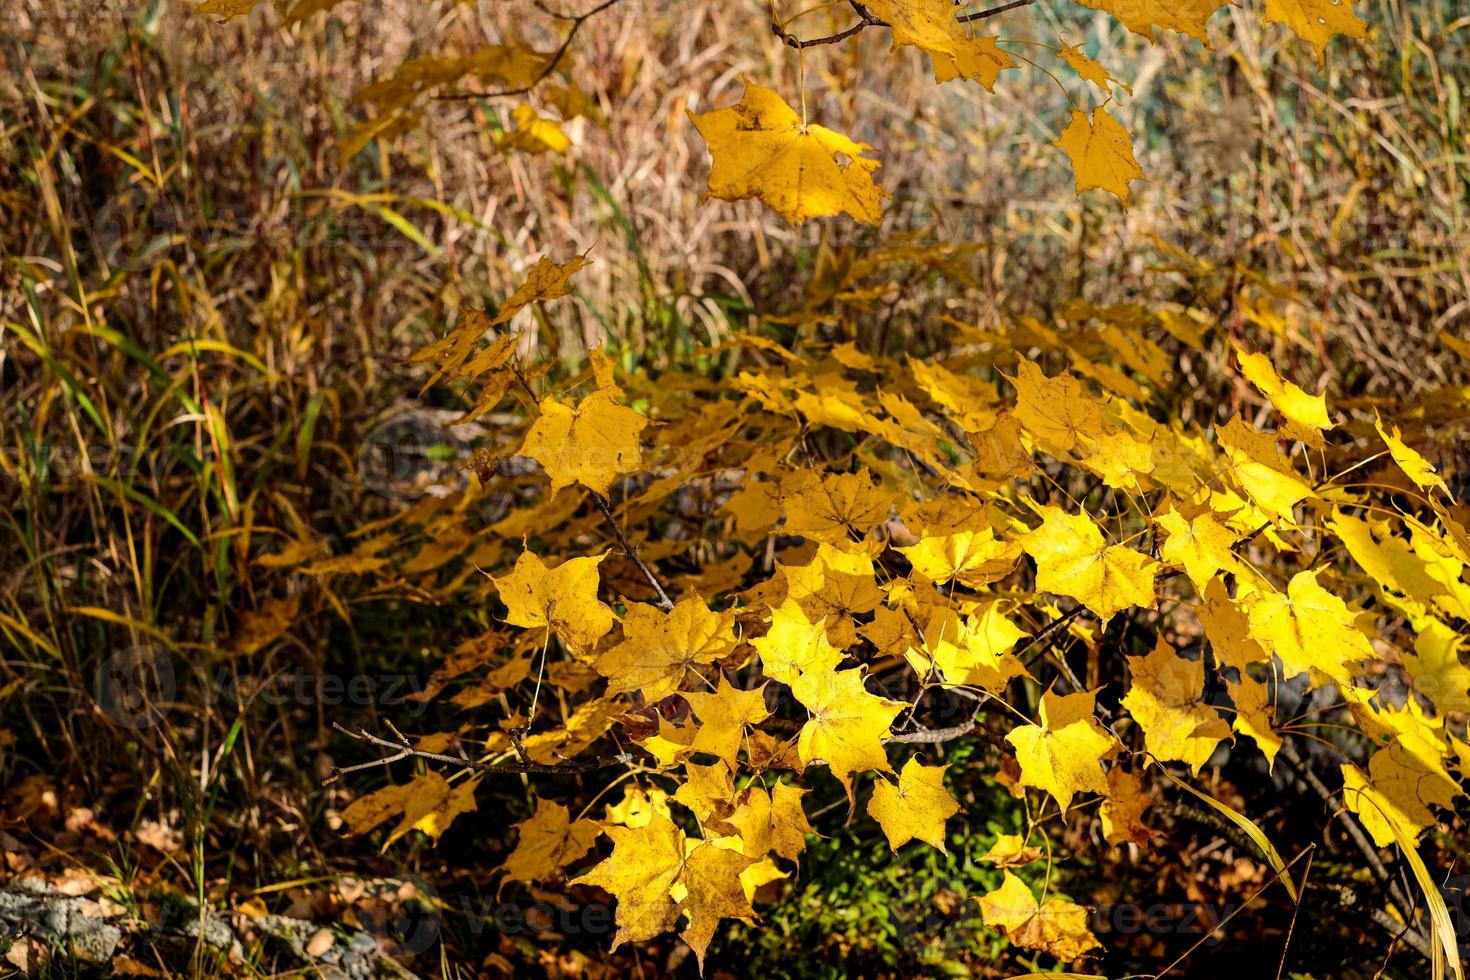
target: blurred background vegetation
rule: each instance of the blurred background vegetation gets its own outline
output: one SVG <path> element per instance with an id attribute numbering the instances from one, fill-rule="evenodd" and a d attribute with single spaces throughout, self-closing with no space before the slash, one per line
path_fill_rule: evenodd
<path id="1" fill-rule="evenodd" d="M 918 265 L 873 277 L 878 312 L 859 324 L 861 347 L 919 355 L 943 347 L 947 323 L 1059 317 L 1068 301 L 1203 314 L 1233 332 L 1248 322 L 1273 333 L 1297 381 L 1345 396 L 1412 393 L 1455 378 L 1454 354 L 1437 337 L 1470 321 L 1470 159 L 1463 102 L 1470 22 L 1458 0 L 1364 0 L 1371 44 L 1334 43 L 1323 66 L 1281 31 L 1261 28 L 1257 0 L 1215 17 L 1213 51 L 1172 34 L 1153 46 L 1101 15 L 1058 14 L 1045 2 L 1004 16 L 1006 37 L 1082 43 L 1134 89 L 1116 112 L 1139 136 L 1136 152 L 1149 177 L 1126 212 L 1105 196 L 1073 197 L 1071 170 L 1051 143 L 1081 90 L 1034 65 L 1004 75 L 992 96 L 973 86 L 934 87 L 924 60 L 875 32 L 798 58 L 765 31 L 766 4 L 628 0 L 584 24 L 571 71 L 598 111 L 569 124 L 567 151 L 535 155 L 502 145 L 516 99 L 423 100 L 421 127 L 373 141 L 344 161 L 337 148 L 364 113 L 353 94 L 414 56 L 465 52 L 521 29 L 548 45 L 507 3 L 346 2 L 293 25 L 268 4 L 223 26 L 179 3 L 12 0 L 0 52 L 0 811 L 6 875 L 69 868 L 89 893 L 157 918 L 161 907 L 267 910 L 331 924 L 410 871 L 448 895 L 493 898 L 483 874 L 509 846 L 501 828 L 527 814 L 524 785 L 485 786 L 479 817 L 461 822 L 438 847 L 410 838 L 386 853 L 335 832 L 351 788 L 319 785 L 344 744 L 330 726 L 389 718 L 424 732 L 455 729 L 463 717 L 453 704 L 398 702 L 485 624 L 469 578 L 396 553 L 379 575 L 302 574 L 269 557 L 308 535 L 346 553 L 379 520 L 416 504 L 507 420 L 447 426 L 469 403 L 451 389 L 418 396 L 430 370 L 408 359 L 467 306 L 494 306 L 538 256 L 592 251 L 573 301 L 539 312 L 526 351 L 579 369 L 586 348 L 610 344 L 630 370 L 729 369 L 706 351 L 739 330 L 790 340 L 802 331 L 761 317 L 799 309 L 849 248 L 910 240 L 957 243 L 952 268 Z M 998 871 L 975 863 L 1009 818 L 978 793 L 966 847 L 890 858 L 881 838 L 832 823 L 760 930 L 731 930 L 713 963 L 775 974 L 982 972 L 993 944 L 965 898 L 997 884 Z M 755 204 L 702 203 L 707 156 L 686 114 L 734 102 L 745 75 L 792 94 L 803 71 L 812 118 L 875 145 L 893 201 L 880 232 L 832 221 L 792 229 Z M 607 957 L 605 935 L 567 935 L 554 955 L 535 930 L 481 930 L 463 908 L 444 911 L 443 942 L 409 962 L 420 973 L 626 971 L 636 952 Z M 138 651 L 163 652 L 178 701 L 167 726 L 119 727 L 98 681 Z M 1186 420 L 1232 398 L 1216 349 L 1167 407 Z M 250 623 L 269 600 L 289 603 L 291 627 L 262 650 L 250 647 Z M 1182 952 L 1198 937 L 1112 936 L 1124 959 Z M 321 677 L 375 679 L 367 696 L 318 691 Z M 1115 867 L 1070 889 L 1098 901 Z M 199 968 L 218 966 L 200 942 L 190 954 Z M 316 692 L 269 697 L 284 681 Z M 1135 853 L 1131 874 L 1161 874 Z"/>

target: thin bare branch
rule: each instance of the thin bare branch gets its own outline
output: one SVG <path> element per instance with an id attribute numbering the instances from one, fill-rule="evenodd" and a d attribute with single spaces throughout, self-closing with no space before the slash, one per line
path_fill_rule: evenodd
<path id="1" fill-rule="evenodd" d="M 862 4 L 853 0 L 851 5 L 860 19 L 858 23 L 834 34 L 805 39 L 798 38 L 773 19 L 770 26 L 773 33 L 789 47 L 799 50 L 815 46 L 839 43 L 858 34 L 869 27 L 890 27 L 888 23 L 875 16 Z M 1009 11 L 1033 5 L 1037 0 L 1010 0 L 1012 1 L 990 9 L 957 15 L 956 20 L 961 23 L 972 23 L 1000 15 Z"/>
<path id="2" fill-rule="evenodd" d="M 553 73 L 560 65 L 581 27 L 591 18 L 617 4 L 623 0 L 605 0 L 580 15 L 557 14 L 538 4 L 540 8 L 551 16 L 570 23 L 568 33 L 542 69 L 529 84 L 515 88 L 486 92 L 459 92 L 434 95 L 435 100 L 493 99 L 528 94 Z"/>
<path id="3" fill-rule="evenodd" d="M 1009 11 L 1034 4 L 1037 0 L 1012 0 L 1012 2 L 1006 3 L 1001 6 L 967 14 L 960 15 L 956 18 L 962 23 L 969 23 L 1000 15 Z"/>
<path id="4" fill-rule="evenodd" d="M 635 757 L 630 753 L 550 764 L 536 763 L 524 754 L 524 750 L 517 744 L 520 760 L 509 763 L 489 763 L 418 749 L 412 746 L 407 738 L 393 729 L 401 741 L 389 740 L 376 735 L 359 726 L 354 732 L 333 721 L 333 728 L 352 739 L 395 750 L 393 754 L 371 762 L 345 767 L 334 767 L 323 781 L 324 785 L 332 783 L 345 774 L 395 762 L 407 758 L 416 758 L 469 769 L 484 774 L 582 773 L 629 764 Z"/>
<path id="5" fill-rule="evenodd" d="M 666 612 L 671 611 L 674 605 L 656 576 L 639 554 L 636 546 L 629 541 L 611 510 L 609 503 L 601 494 L 589 490 L 590 495 L 596 504 L 624 550 L 639 569 L 657 595 L 659 607 Z"/>

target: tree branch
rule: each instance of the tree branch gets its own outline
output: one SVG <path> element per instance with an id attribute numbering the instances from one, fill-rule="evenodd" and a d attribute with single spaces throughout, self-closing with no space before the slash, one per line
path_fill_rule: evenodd
<path id="1" fill-rule="evenodd" d="M 1325 805 L 1331 808 L 1333 816 L 1342 826 L 1363 856 L 1370 870 L 1388 892 L 1390 898 L 1403 914 L 1405 923 L 1410 923 L 1413 915 L 1413 904 L 1405 894 L 1392 873 L 1379 858 L 1377 848 L 1367 836 L 1358 822 L 1344 805 L 1333 804 L 1336 794 L 1326 786 L 1289 742 L 1283 740 L 1279 754 L 1303 783 L 1319 796 Z"/>
<path id="2" fill-rule="evenodd" d="M 957 20 L 963 23 L 969 23 L 1000 15 L 1011 10 L 1032 5 L 1037 0 L 1013 0 L 998 7 L 957 16 Z"/>
<path id="3" fill-rule="evenodd" d="M 470 769 L 485 774 L 572 773 L 583 773 L 630 763 L 634 760 L 631 753 L 551 764 L 536 763 L 528 758 L 517 743 L 519 761 L 499 764 L 476 761 L 462 756 L 458 757 L 414 748 L 408 739 L 389 724 L 389 728 L 397 737 L 397 741 L 386 739 L 371 733 L 360 725 L 355 732 L 333 721 L 333 728 L 352 739 L 395 750 L 394 754 L 370 762 L 344 767 L 333 767 L 323 781 L 323 785 L 328 785 L 346 774 L 392 763 L 407 758 L 417 758 Z"/>
<path id="4" fill-rule="evenodd" d="M 773 18 L 770 25 L 773 33 L 789 47 L 798 50 L 813 46 L 838 43 L 851 37 L 871 26 L 888 26 L 885 22 L 875 17 L 860 3 L 854 1 L 850 4 L 860 19 L 858 23 L 851 27 L 832 35 L 802 40 L 789 33 Z"/>
<path id="5" fill-rule="evenodd" d="M 489 92 L 460 92 L 434 95 L 435 100 L 460 100 L 477 98 L 490 99 L 528 94 L 557 69 L 564 58 L 578 32 L 586 21 L 623 0 L 604 0 L 594 7 L 579 15 L 570 15 L 553 12 L 537 4 L 544 11 L 557 19 L 570 22 L 571 26 L 559 47 L 552 53 L 548 62 L 529 84 L 520 87 Z"/>
<path id="6" fill-rule="evenodd" d="M 787 46 L 797 50 L 820 45 L 835 44 L 854 36 L 869 27 L 890 27 L 891 25 L 871 14 L 861 2 L 850 0 L 851 5 L 860 19 L 858 23 L 834 34 L 801 40 L 789 32 L 773 18 L 770 25 L 772 32 Z M 997 16 L 1012 10 L 1033 5 L 1037 0 L 1012 0 L 997 7 L 955 16 L 958 22 L 964 24 L 975 22 Z"/>
<path id="7" fill-rule="evenodd" d="M 671 611 L 674 605 L 653 572 L 640 556 L 636 546 L 629 541 L 614 516 L 607 500 L 600 494 L 589 489 L 589 493 L 617 538 L 620 544 L 654 590 L 657 596 L 659 607 L 666 612 Z"/>

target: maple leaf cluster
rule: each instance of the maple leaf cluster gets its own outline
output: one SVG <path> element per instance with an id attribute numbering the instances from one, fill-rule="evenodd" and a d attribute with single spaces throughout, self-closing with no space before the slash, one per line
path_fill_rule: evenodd
<path id="1" fill-rule="evenodd" d="M 996 844 L 992 860 L 1007 871 L 1002 887 L 980 899 L 980 915 L 1018 946 L 1070 961 L 1098 948 L 1082 907 L 1054 894 L 1037 897 L 1015 870 L 1040 860 L 1037 824 L 1097 812 L 1108 844 L 1149 843 L 1156 835 L 1144 818 L 1162 784 L 1187 788 L 1243 825 L 1289 891 L 1292 871 L 1254 821 L 1187 783 L 1224 746 L 1257 751 L 1271 768 L 1291 731 L 1274 714 L 1283 683 L 1336 693 L 1342 721 L 1371 746 L 1364 765 L 1343 763 L 1341 802 L 1379 846 L 1410 846 L 1462 797 L 1470 744 L 1449 720 L 1470 705 L 1470 672 L 1457 658 L 1470 608 L 1468 516 L 1429 461 L 1374 413 L 1339 411 L 1280 375 L 1268 357 L 1236 344 L 1233 369 L 1277 427 L 1261 429 L 1242 413 L 1199 425 L 1149 416 L 1147 392 L 1171 383 L 1174 362 L 1160 342 L 1200 355 L 1208 329 L 1115 328 L 1125 311 L 1072 304 L 1076 329 L 956 326 L 953 351 L 930 359 L 894 359 L 815 339 L 800 354 L 750 334 L 727 344 L 764 357 L 720 386 L 625 374 L 599 349 L 573 396 L 540 396 L 495 336 L 453 370 L 533 411 L 516 451 L 544 471 L 545 489 L 527 511 L 496 526 L 540 541 L 609 542 L 579 557 L 550 558 L 517 546 L 487 579 L 504 612 L 454 669 L 493 668 L 462 706 L 511 705 L 456 786 L 434 772 L 368 794 L 343 815 L 355 833 L 397 819 L 390 841 L 415 828 L 433 837 L 473 804 L 473 789 L 488 771 L 624 770 L 600 816 L 541 799 L 503 867 L 507 880 L 599 887 L 617 899 L 617 945 L 676 931 L 701 960 L 723 919 L 756 922 L 759 890 L 796 870 L 811 830 L 803 797 L 824 780 L 836 780 L 851 812 L 873 819 L 894 851 L 917 841 L 942 850 L 964 815 L 942 756 L 949 741 L 986 737 L 1003 750 L 993 776 L 1030 801 L 1027 834 Z M 649 533 L 692 487 L 705 501 L 700 519 L 723 529 L 709 542 Z M 511 305 L 559 298 L 583 259 L 541 261 Z M 1091 665 L 1113 663 L 1124 683 L 1105 703 L 1071 671 L 1080 652 Z M 1153 634 L 1151 652 L 1121 657 L 1105 638 L 1120 617 Z M 930 726 L 926 706 L 941 695 L 970 705 L 958 725 Z M 1417 692 L 1406 701 L 1382 697 L 1376 678 L 1397 663 Z M 461 348 L 493 318 L 467 313 L 436 350 Z M 1350 474 L 1377 457 L 1394 471 L 1360 484 Z M 1372 607 L 1356 604 L 1361 579 L 1377 587 Z"/>
<path id="2" fill-rule="evenodd" d="M 487 463 L 461 495 L 428 499 L 373 527 L 353 554 L 321 560 L 305 539 L 274 559 L 322 577 L 381 569 L 402 536 L 424 539 L 402 571 L 425 577 L 461 554 L 498 603 L 495 622 L 448 657 L 423 699 L 484 668 L 455 704 L 497 718 L 468 724 L 453 739 L 474 750 L 448 778 L 434 770 L 359 798 L 342 816 L 353 834 L 397 821 L 389 843 L 415 829 L 435 838 L 473 803 L 479 781 L 506 773 L 603 772 L 611 781 L 578 812 L 540 794 L 501 870 L 505 880 L 600 888 L 617 900 L 616 946 L 676 932 L 701 961 L 725 920 L 757 921 L 760 889 L 796 871 L 812 829 L 804 797 L 825 780 L 840 786 L 850 816 L 874 821 L 893 850 L 918 844 L 943 850 L 965 820 L 945 746 L 968 737 L 991 745 L 991 777 L 1027 803 L 1025 833 L 1001 837 L 987 856 L 1005 875 L 978 910 L 1016 946 L 1070 963 L 1098 949 L 1085 910 L 1033 874 L 1046 821 L 1098 819 L 1107 846 L 1148 845 L 1156 834 L 1144 817 L 1161 792 L 1193 793 L 1242 829 L 1294 899 L 1299 880 L 1255 821 L 1190 783 L 1225 745 L 1275 766 L 1290 736 L 1318 737 L 1306 723 L 1276 717 L 1285 684 L 1317 692 L 1366 752 L 1341 763 L 1340 802 L 1378 847 L 1395 846 L 1423 881 L 1416 843 L 1462 801 L 1470 754 L 1461 719 L 1470 701 L 1470 672 L 1459 659 L 1470 608 L 1470 516 L 1415 441 L 1463 409 L 1464 391 L 1437 392 L 1413 404 L 1328 403 L 1277 370 L 1301 358 L 1285 330 L 1246 340 L 1196 310 L 1145 312 L 1071 302 L 1057 325 L 1019 315 L 977 325 L 953 319 L 946 347 L 924 359 L 860 348 L 843 329 L 873 296 L 858 287 L 863 276 L 899 265 L 945 269 L 953 248 L 891 241 L 830 264 L 806 308 L 779 318 L 802 342 L 738 333 L 712 353 L 736 355 L 728 376 L 639 373 L 594 348 L 579 378 L 522 359 L 512 323 L 522 310 L 566 298 L 588 257 L 542 258 L 495 312 L 469 310 L 418 358 L 472 399 L 471 421 L 516 398 L 529 418 L 503 450 L 535 465 L 541 483 L 489 526 L 474 525 L 474 508 L 503 478 Z M 749 80 L 738 104 L 689 116 L 710 151 L 709 197 L 759 200 L 792 224 L 840 215 L 878 226 L 886 199 L 873 147 L 811 121 L 775 90 Z M 561 71 L 563 53 L 513 44 L 413 60 L 357 96 L 375 112 L 344 140 L 343 155 L 411 125 L 429 92 L 470 79 L 527 94 Z M 967 80 L 991 90 L 1017 58 L 948 0 L 868 0 L 852 32 L 880 26 L 930 59 L 936 84 Z M 1113 105 L 1132 91 L 1077 44 L 1059 44 L 1055 56 L 1102 96 L 1089 113 L 1076 105 L 1055 142 L 1074 166 L 1078 194 L 1098 188 L 1126 203 L 1142 171 Z M 1187 421 L 1162 411 L 1182 360 L 1223 352 L 1239 398 L 1233 411 Z M 1151 40 L 1163 29 L 1208 41 L 1207 23 L 1224 0 L 1081 0 Z M 1347 2 L 1267 0 L 1264 13 L 1323 52 L 1332 36 L 1367 34 Z M 560 122 L 525 104 L 500 145 L 533 153 L 565 148 Z M 570 79 L 545 95 L 563 121 L 596 111 Z M 1429 899 L 1436 956 L 1460 963 L 1436 896 Z M 940 697 L 968 705 L 956 724 L 930 724 Z M 1121 620 L 1149 643 L 1126 651 L 1109 628 Z M 233 16 L 250 4 L 209 0 L 202 10 Z M 1406 681 L 1408 696 L 1385 696 L 1387 672 Z M 404 747 L 443 761 L 433 737 Z"/>

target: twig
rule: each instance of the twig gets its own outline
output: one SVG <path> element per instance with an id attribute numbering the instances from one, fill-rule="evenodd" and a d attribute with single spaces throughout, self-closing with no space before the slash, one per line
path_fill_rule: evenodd
<path id="1" fill-rule="evenodd" d="M 785 30 L 782 25 L 773 18 L 770 26 L 773 33 L 787 46 L 797 50 L 815 46 L 839 43 L 858 34 L 869 27 L 891 27 L 889 23 L 871 14 L 862 3 L 852 0 L 851 5 L 860 18 L 858 23 L 834 34 L 808 39 L 800 39 Z M 1012 0 L 997 7 L 956 16 L 957 22 L 964 24 L 975 22 L 997 16 L 1012 10 L 1032 5 L 1037 0 Z"/>
<path id="2" fill-rule="evenodd" d="M 1233 910 L 1203 936 L 1160 972 L 1154 975 L 1154 980 L 1163 977 L 1188 958 L 1226 925 L 1230 920 L 1243 911 L 1274 882 L 1269 880 L 1245 899 L 1246 900 Z M 1284 870 L 1293 866 L 1305 856 L 1313 853 L 1316 845 L 1310 845 L 1286 864 Z"/>
<path id="3" fill-rule="evenodd" d="M 963 23 L 970 23 L 999 15 L 1012 10 L 1028 6 L 1036 2 L 1036 0 L 1012 0 L 1012 2 L 1006 3 L 1001 6 L 958 16 L 957 20 Z"/>
<path id="4" fill-rule="evenodd" d="M 939 744 L 957 739 L 973 732 L 978 725 L 974 718 L 960 725 L 942 729 L 931 729 L 923 728 L 892 736 L 884 741 L 890 743 L 917 744 Z"/>
<path id="5" fill-rule="evenodd" d="M 851 5 L 861 20 L 851 27 L 832 35 L 802 40 L 787 32 L 774 18 L 775 10 L 773 6 L 772 11 L 771 31 L 787 46 L 797 50 L 819 45 L 835 44 L 854 36 L 870 26 L 888 26 L 885 22 L 873 16 L 861 3 L 852 1 Z"/>
<path id="6" fill-rule="evenodd" d="M 589 494 L 599 509 L 625 551 L 657 594 L 659 607 L 666 612 L 671 611 L 674 605 L 654 573 L 639 555 L 637 547 L 630 542 L 615 518 L 608 502 L 603 496 L 595 491 L 589 490 Z"/>
<path id="7" fill-rule="evenodd" d="M 1040 630 L 1019 650 L 1014 653 L 1018 659 L 1032 648 L 1047 643 L 1055 636 L 1067 628 L 1069 624 L 1083 612 L 1086 607 L 1078 606 Z M 1028 668 L 1032 662 L 1046 652 L 1048 648 L 1044 646 L 1031 661 L 1022 661 Z"/>
<path id="8" fill-rule="evenodd" d="M 1385 888 L 1408 922 L 1412 914 L 1413 904 L 1403 892 L 1393 874 L 1380 860 L 1377 849 L 1345 806 L 1334 805 L 1333 800 L 1337 795 L 1325 785 L 1289 742 L 1284 741 L 1278 753 L 1306 785 L 1322 799 L 1323 803 L 1331 807 L 1333 814 L 1362 854 L 1370 870 Z"/>
<path id="9" fill-rule="evenodd" d="M 1427 958 L 1432 958 L 1432 941 L 1415 922 L 1417 905 L 1409 897 L 1394 874 L 1380 860 L 1377 849 L 1345 805 L 1334 805 L 1333 800 L 1338 795 L 1327 787 L 1288 741 L 1284 741 L 1278 753 L 1306 785 L 1312 789 L 1332 811 L 1333 815 L 1343 827 L 1364 858 L 1369 868 L 1387 892 L 1389 900 L 1400 911 L 1400 919 L 1396 921 L 1381 909 L 1373 909 L 1375 922 L 1393 931 L 1402 927 L 1395 935 Z"/>
<path id="10" fill-rule="evenodd" d="M 882 740 L 883 744 L 943 744 L 968 736 L 973 736 L 992 745 L 1003 749 L 1008 747 L 1001 734 L 980 723 L 978 714 L 966 722 L 955 726 L 940 729 L 918 728 L 908 732 L 890 735 Z M 793 734 L 803 727 L 801 723 L 779 719 L 773 719 L 765 724 Z M 822 760 L 813 760 L 808 766 L 822 766 L 828 764 Z"/>
<path id="11" fill-rule="evenodd" d="M 1366 909 L 1373 920 L 1392 934 L 1393 940 L 1389 952 L 1391 957 L 1395 944 L 1403 942 L 1427 959 L 1433 959 L 1433 951 L 1428 941 L 1409 924 L 1397 919 L 1385 909 L 1369 904 Z M 1322 881 L 1311 885 L 1314 889 L 1336 893 L 1338 905 L 1344 908 L 1364 908 L 1364 902 L 1350 883 Z"/>
<path id="12" fill-rule="evenodd" d="M 1281 980 L 1287 961 L 1291 941 L 1293 937 L 1301 908 L 1303 902 L 1299 901 L 1294 904 L 1292 916 L 1283 945 L 1282 954 L 1279 962 L 1276 980 Z M 1301 879 L 1301 890 L 1304 896 L 1307 888 L 1314 857 L 1309 857 Z M 1315 845 L 1311 845 L 1310 850 L 1315 852 Z"/>
<path id="13" fill-rule="evenodd" d="M 517 762 L 500 764 L 481 762 L 414 748 L 402 734 L 393 729 L 401 741 L 395 741 L 375 735 L 360 726 L 355 732 L 334 721 L 333 728 L 352 739 L 395 750 L 394 754 L 369 762 L 346 767 L 333 767 L 323 781 L 323 785 L 328 785 L 346 774 L 388 764 L 412 757 L 470 769 L 483 774 L 568 773 L 588 772 L 626 764 L 634 760 L 631 753 L 551 764 L 536 763 L 524 755 L 523 748 L 516 746 L 522 757 Z"/>
<path id="14" fill-rule="evenodd" d="M 434 95 L 435 100 L 458 100 L 478 98 L 490 99 L 527 94 L 554 72 L 560 64 L 581 27 L 589 19 L 623 0 L 604 0 L 595 7 L 579 15 L 568 15 L 545 11 L 553 17 L 570 22 L 571 26 L 561 44 L 551 55 L 546 65 L 528 84 L 520 87 L 489 92 L 462 92 Z"/>

